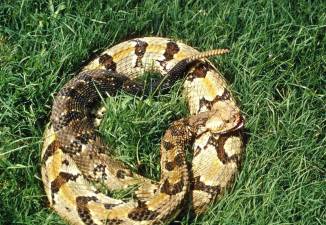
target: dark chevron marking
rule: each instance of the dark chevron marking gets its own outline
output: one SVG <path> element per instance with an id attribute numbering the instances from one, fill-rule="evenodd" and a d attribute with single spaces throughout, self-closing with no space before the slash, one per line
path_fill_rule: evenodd
<path id="1" fill-rule="evenodd" d="M 81 144 L 87 144 L 91 141 L 95 141 L 96 137 L 96 136 L 95 132 L 86 132 L 84 133 L 83 133 L 77 136 L 76 139 L 77 140 L 79 140 Z"/>
<path id="2" fill-rule="evenodd" d="M 160 189 L 161 192 L 166 194 L 169 195 L 174 195 L 178 193 L 182 192 L 182 191 L 184 184 L 183 180 L 181 180 L 178 182 L 174 184 L 170 184 L 170 183 L 167 178 L 162 185 Z"/>
<path id="3" fill-rule="evenodd" d="M 113 60 L 113 57 L 107 54 L 104 54 L 99 57 L 99 63 L 105 67 L 108 71 L 116 71 L 116 64 Z"/>
<path id="4" fill-rule="evenodd" d="M 76 199 L 76 205 L 77 211 L 81 220 L 87 225 L 97 225 L 93 220 L 90 211 L 87 206 L 88 202 L 92 201 L 96 202 L 98 199 L 94 196 L 90 197 L 84 196 L 78 196 Z"/>
<path id="5" fill-rule="evenodd" d="M 236 132 L 231 132 L 220 136 L 217 141 L 217 150 L 216 148 L 218 158 L 220 159 L 223 164 L 225 164 L 231 161 L 234 161 L 237 165 L 238 167 L 240 164 L 240 156 L 237 154 L 233 155 L 230 157 L 228 157 L 225 151 L 224 146 L 227 139 L 233 136 L 238 136 L 239 138 L 241 134 L 240 132 L 242 131 L 234 131 Z"/>
<path id="6" fill-rule="evenodd" d="M 182 153 L 178 153 L 180 154 L 177 154 L 172 162 L 165 162 L 165 169 L 169 171 L 171 171 L 175 169 L 177 167 L 182 167 L 180 166 L 184 165 L 184 161 L 185 157 Z"/>
<path id="7" fill-rule="evenodd" d="M 119 170 L 118 170 L 116 175 L 119 179 L 123 179 L 126 177 L 124 176 L 129 176 L 129 177 L 133 176 L 133 173 L 131 171 L 127 170 L 121 170 L 123 169 Z"/>
<path id="8" fill-rule="evenodd" d="M 107 203 L 103 204 L 106 209 L 111 209 L 116 206 L 121 205 L 119 204 L 112 204 Z"/>
<path id="9" fill-rule="evenodd" d="M 214 196 L 220 193 L 221 189 L 220 186 L 213 186 L 207 185 L 204 183 L 200 181 L 200 176 L 196 177 L 194 177 L 192 182 L 191 183 L 191 189 L 196 190 L 200 190 L 208 193 Z"/>
<path id="10" fill-rule="evenodd" d="M 58 143 L 57 141 L 53 141 L 46 149 L 44 154 L 42 162 L 45 163 L 49 157 L 51 157 L 58 148 Z"/>
<path id="11" fill-rule="evenodd" d="M 173 59 L 174 55 L 180 51 L 178 50 L 180 50 L 178 45 L 176 45 L 178 44 L 172 41 L 171 41 L 167 43 L 167 46 L 165 51 L 163 55 L 164 55 L 166 61 L 168 61 L 172 59 Z"/>
<path id="12" fill-rule="evenodd" d="M 208 71 L 211 67 L 210 67 L 209 63 L 205 62 L 201 62 L 196 65 L 192 74 L 193 76 L 198 78 L 202 78 L 206 77 L 206 75 Z"/>
<path id="13" fill-rule="evenodd" d="M 159 214 L 159 213 L 148 209 L 146 204 L 140 203 L 142 204 L 139 204 L 137 208 L 136 208 L 130 212 L 129 211 L 128 217 L 133 220 L 135 221 L 150 220 L 154 220 Z"/>
<path id="14" fill-rule="evenodd" d="M 208 140 L 207 144 L 205 147 L 204 145 L 204 149 L 199 148 L 199 146 L 196 150 L 197 154 L 198 155 L 200 151 L 205 150 L 208 146 L 207 145 L 209 145 L 211 145 L 215 147 L 217 155 L 220 161 L 224 164 L 228 163 L 231 161 L 233 161 L 238 165 L 240 161 L 240 156 L 236 154 L 229 157 L 227 155 L 224 148 L 225 143 L 229 137 L 237 137 L 241 138 L 241 131 L 237 131 L 239 130 L 235 131 L 224 134 L 221 135 L 216 138 L 214 136 L 210 136 Z"/>
<path id="15" fill-rule="evenodd" d="M 140 67 L 144 66 L 142 64 L 142 59 L 146 51 L 146 49 L 148 45 L 149 44 L 143 41 L 137 40 L 133 40 L 136 41 L 135 49 L 135 53 L 137 57 L 135 67 Z"/>
<path id="16" fill-rule="evenodd" d="M 105 171 L 106 169 L 106 165 L 100 164 L 98 164 L 98 166 L 97 164 L 93 170 L 94 177 L 95 175 L 96 177 L 99 172 L 101 175 L 100 179 L 105 180 L 107 180 L 107 175 Z"/>
<path id="17" fill-rule="evenodd" d="M 212 101 L 206 100 L 204 97 L 199 100 L 199 112 L 204 106 L 209 110 L 211 110 L 214 104 L 219 101 L 225 101 L 230 99 L 230 95 L 229 91 L 225 89 L 222 95 L 221 96 L 217 95 Z"/>
<path id="18" fill-rule="evenodd" d="M 65 158 L 62 162 L 62 164 L 67 165 L 65 166 L 69 166 L 69 161 L 66 159 Z"/>
<path id="19" fill-rule="evenodd" d="M 168 151 L 174 148 L 176 146 L 174 144 L 168 141 L 163 139 L 162 141 L 162 145 L 164 148 L 164 149 Z"/>
<path id="20" fill-rule="evenodd" d="M 64 172 L 60 172 L 58 176 L 51 182 L 51 190 L 52 200 L 52 204 L 55 204 L 54 198 L 54 194 L 58 192 L 59 192 L 60 189 L 62 185 L 63 185 L 69 181 L 76 181 L 76 179 L 81 175 L 79 174 L 75 175 L 68 173 Z"/>
<path id="21" fill-rule="evenodd" d="M 167 66 L 167 61 L 171 61 L 169 60 L 173 59 L 174 55 L 180 50 L 177 44 L 178 43 L 172 42 L 174 41 L 169 41 L 167 44 L 165 51 L 163 55 L 165 58 L 165 59 L 161 61 L 159 60 L 157 60 L 166 72 L 167 71 L 166 64 Z"/>
<path id="22" fill-rule="evenodd" d="M 209 70 L 213 70 L 213 67 L 207 62 L 202 62 L 201 60 L 198 64 L 198 61 L 197 61 L 193 62 L 195 63 L 197 62 L 196 67 L 195 65 L 194 70 L 190 73 L 189 73 L 187 77 L 187 81 L 188 81 L 192 82 L 194 79 L 199 78 L 205 78 L 207 73 Z"/>

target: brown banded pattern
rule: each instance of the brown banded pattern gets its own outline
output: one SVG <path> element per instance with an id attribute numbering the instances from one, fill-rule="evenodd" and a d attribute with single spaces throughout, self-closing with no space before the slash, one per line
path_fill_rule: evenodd
<path id="1" fill-rule="evenodd" d="M 138 40 L 134 40 L 137 44 L 135 46 L 135 54 L 137 57 L 135 67 L 141 67 L 143 66 L 142 59 L 146 51 L 146 49 L 148 45 L 145 41 Z"/>
<path id="2" fill-rule="evenodd" d="M 104 54 L 99 57 L 99 63 L 103 65 L 107 70 L 115 72 L 116 70 L 116 64 L 113 60 L 112 56 L 111 56 L 107 54 Z"/>
<path id="3" fill-rule="evenodd" d="M 214 50 L 201 53 L 191 47 L 180 42 L 165 38 L 145 37 L 123 42 L 108 49 L 87 65 L 59 91 L 54 100 L 51 116 L 51 122 L 45 130 L 42 154 L 42 180 L 51 207 L 70 224 L 102 225 L 165 224 L 174 219 L 182 209 L 189 207 L 197 214 L 204 212 L 208 205 L 221 195 L 225 189 L 232 184 L 234 176 L 239 170 L 240 162 L 244 147 L 241 135 L 241 129 L 243 125 L 243 117 L 227 86 L 226 82 L 219 72 L 205 57 L 227 53 L 228 49 Z M 141 176 L 110 155 L 105 154 L 107 150 L 103 140 L 96 130 L 98 123 L 102 118 L 101 102 L 103 97 L 114 96 L 121 91 L 134 95 L 140 95 L 144 92 L 143 84 L 134 81 L 142 72 L 160 71 L 163 84 L 155 86 L 167 90 L 178 80 L 186 76 L 184 91 L 191 116 L 173 122 L 163 136 L 160 149 L 161 157 L 160 161 L 161 171 L 160 181 L 156 182 Z M 136 184 L 138 188 L 133 199 L 126 201 L 120 200 L 100 191 L 99 187 L 105 186 L 110 191 L 126 188 Z M 193 162 L 188 166 L 186 159 L 186 146 L 193 146 Z M 187 196 L 191 196 L 191 201 L 187 202 Z"/>

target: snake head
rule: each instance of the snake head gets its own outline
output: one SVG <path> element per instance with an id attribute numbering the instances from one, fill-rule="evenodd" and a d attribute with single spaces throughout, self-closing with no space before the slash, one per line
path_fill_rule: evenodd
<path id="1" fill-rule="evenodd" d="M 189 118 L 190 125 L 194 127 L 198 136 L 205 132 L 209 131 L 215 134 L 222 134 L 241 129 L 244 125 L 245 120 L 240 111 L 237 107 L 235 107 L 225 104 L 226 105 L 221 105 L 213 110 L 212 111 L 202 112 Z"/>
<path id="2" fill-rule="evenodd" d="M 244 126 L 244 122 L 245 120 L 240 111 L 238 107 L 229 105 L 230 104 L 221 104 L 221 105 L 213 110 L 213 115 L 207 120 L 206 125 L 207 127 L 211 132 L 221 134 L 240 129 Z"/>

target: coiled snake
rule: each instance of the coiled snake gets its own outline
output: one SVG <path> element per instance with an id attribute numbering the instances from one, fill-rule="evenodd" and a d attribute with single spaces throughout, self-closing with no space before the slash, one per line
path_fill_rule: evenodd
<path id="1" fill-rule="evenodd" d="M 82 71 L 64 86 L 57 94 L 54 100 L 50 122 L 45 131 L 42 153 L 42 179 L 50 205 L 57 213 L 71 224 L 99 225 L 104 224 L 166 224 L 173 220 L 183 208 L 189 205 L 196 214 L 204 212 L 208 205 L 221 195 L 224 190 L 232 183 L 238 170 L 244 147 L 241 132 L 244 121 L 239 109 L 228 89 L 225 81 L 218 71 L 206 58 L 212 56 L 226 53 L 228 49 L 219 49 L 200 53 L 192 47 L 167 38 L 147 37 L 125 41 L 106 50 L 82 69 Z M 134 80 L 146 71 L 158 71 L 162 76 L 161 82 L 153 82 L 152 87 L 167 89 L 178 79 L 186 76 L 183 87 L 191 116 L 173 122 L 161 140 L 161 174 L 159 182 L 155 182 L 131 171 L 126 165 L 106 154 L 106 148 L 96 131 L 104 108 L 97 107 L 102 95 L 114 96 L 120 90 L 136 95 L 144 95 L 144 86 Z M 101 182 L 110 190 L 123 189 L 131 185 L 139 185 L 134 198 L 127 202 L 113 198 L 97 190 L 97 186 L 92 184 Z M 185 146 L 192 143 L 193 155 L 192 163 L 188 166 L 185 157 Z"/>

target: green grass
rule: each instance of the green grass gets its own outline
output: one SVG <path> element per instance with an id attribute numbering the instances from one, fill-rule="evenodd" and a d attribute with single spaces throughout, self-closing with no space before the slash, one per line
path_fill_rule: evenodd
<path id="1" fill-rule="evenodd" d="M 230 47 L 231 54 L 213 59 L 230 83 L 247 119 L 246 127 L 249 138 L 242 172 L 232 190 L 217 204 L 213 205 L 205 215 L 193 220 L 182 217 L 182 224 L 326 224 L 325 204 L 326 194 L 325 170 L 326 154 L 325 121 L 326 73 L 326 5 L 325 1 L 215 1 L 142 1 L 110 1 L 106 3 L 87 1 L 77 4 L 72 1 L 18 1 L 2 0 L 0 6 L 0 224 L 65 224 L 58 216 L 46 207 L 45 197 L 40 178 L 40 149 L 43 131 L 49 117 L 54 94 L 70 79 L 83 60 L 87 60 L 93 52 L 133 37 L 148 36 L 167 36 L 182 40 L 191 45 L 203 50 L 219 47 Z M 107 119 L 101 128 L 103 134 L 120 158 L 134 167 L 141 163 L 149 177 L 157 177 L 159 156 L 158 144 L 161 137 L 171 121 L 187 114 L 183 102 L 176 89 L 171 95 L 159 97 L 159 101 L 139 102 L 128 96 L 108 100 Z"/>

